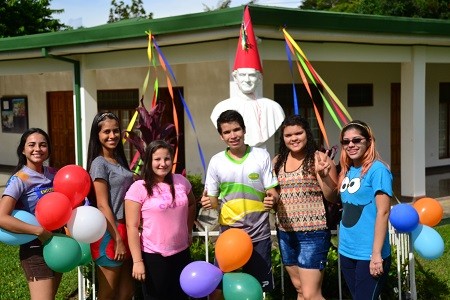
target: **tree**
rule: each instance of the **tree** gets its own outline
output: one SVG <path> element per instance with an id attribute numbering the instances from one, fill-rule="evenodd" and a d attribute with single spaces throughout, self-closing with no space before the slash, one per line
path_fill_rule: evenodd
<path id="1" fill-rule="evenodd" d="M 395 16 L 410 17 L 423 18 L 446 19 L 450 19 L 450 0 L 305 0 L 299 7 L 303 9 L 323 10 L 344 12 L 375 15 Z"/>
<path id="2" fill-rule="evenodd" d="M 153 13 L 147 14 L 143 6 L 142 0 L 131 0 L 131 5 L 125 4 L 122 0 L 118 2 L 116 0 L 112 0 L 111 5 L 108 23 L 116 22 L 121 20 L 137 18 L 144 18 L 153 19 Z"/>
<path id="3" fill-rule="evenodd" d="M 204 7 L 204 11 L 206 12 L 223 9 L 230 8 L 231 2 L 231 0 L 219 0 L 219 1 L 216 7 L 210 7 L 203 3 L 202 4 Z M 247 5 L 253 4 L 257 4 L 257 1 L 259 0 L 252 0 L 248 2 Z"/>
<path id="4" fill-rule="evenodd" d="M 0 1 L 0 37 L 9 37 L 59 31 L 70 27 L 62 23 L 58 20 L 53 19 L 52 14 L 63 13 L 63 9 L 56 10 L 50 9 L 50 4 L 51 0 L 8 0 L 4 1 Z"/>

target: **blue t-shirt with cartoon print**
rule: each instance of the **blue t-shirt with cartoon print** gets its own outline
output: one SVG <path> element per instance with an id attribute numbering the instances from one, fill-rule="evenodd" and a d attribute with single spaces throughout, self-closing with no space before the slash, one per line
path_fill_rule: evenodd
<path id="1" fill-rule="evenodd" d="M 340 193 L 343 206 L 343 213 L 339 233 L 339 253 L 349 258 L 361 260 L 370 260 L 375 232 L 375 223 L 377 211 L 375 197 L 377 192 L 385 193 L 391 197 L 393 193 L 392 188 L 392 174 L 385 164 L 377 160 L 372 165 L 362 179 L 360 176 L 362 167 L 351 167 L 344 178 L 340 188 Z M 387 232 L 381 254 L 384 259 L 390 254 L 389 236 Z"/>

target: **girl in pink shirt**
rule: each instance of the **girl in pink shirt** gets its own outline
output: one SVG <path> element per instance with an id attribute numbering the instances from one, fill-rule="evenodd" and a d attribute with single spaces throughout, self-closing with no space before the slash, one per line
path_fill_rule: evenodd
<path id="1" fill-rule="evenodd" d="M 190 257 L 189 248 L 195 215 L 195 201 L 190 182 L 180 174 L 172 174 L 173 158 L 173 148 L 164 141 L 154 141 L 147 146 L 143 159 L 144 165 L 142 176 L 143 180 L 139 180 L 132 184 L 125 197 L 125 211 L 129 245 L 133 261 L 132 275 L 135 279 L 143 282 L 143 291 L 145 299 L 188 299 L 187 295 L 182 291 L 179 281 L 179 277 L 184 267 L 190 263 Z M 142 232 L 139 231 L 142 225 Z"/>

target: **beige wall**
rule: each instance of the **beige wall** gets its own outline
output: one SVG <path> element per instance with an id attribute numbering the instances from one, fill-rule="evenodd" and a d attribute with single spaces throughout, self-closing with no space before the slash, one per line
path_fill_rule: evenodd
<path id="1" fill-rule="evenodd" d="M 224 144 L 220 139 L 209 117 L 214 106 L 220 101 L 229 97 L 230 83 L 230 66 L 234 61 L 235 41 L 220 41 L 218 46 L 208 48 L 198 44 L 166 49 L 165 55 L 171 63 L 179 86 L 184 87 L 184 96 L 195 123 L 197 135 L 207 164 L 212 155 L 224 149 Z M 357 58 L 361 62 L 345 62 L 352 57 L 344 55 L 340 45 L 335 45 L 335 55 L 330 47 L 330 57 L 335 57 L 338 61 L 325 61 L 326 56 L 321 45 L 307 44 L 304 48 L 318 61 L 312 61 L 313 66 L 346 106 L 347 83 L 374 83 L 374 106 L 349 108 L 350 113 L 354 119 L 361 119 L 372 125 L 377 139 L 378 148 L 384 160 L 390 163 L 390 83 L 400 82 L 400 62 L 390 62 L 388 58 L 373 58 L 382 61 L 376 63 L 364 62 L 375 52 L 367 46 L 361 46 L 350 49 L 348 53 L 362 52 Z M 33 74 L 0 76 L 0 96 L 11 95 L 24 95 L 28 96 L 29 122 L 30 127 L 40 127 L 47 131 L 46 96 L 47 91 L 73 90 L 73 78 L 70 64 L 64 64 L 65 72 L 51 72 L 63 68 L 61 64 L 49 60 L 49 72 L 39 73 L 35 67 Z M 127 57 L 116 53 L 106 54 L 100 55 L 80 57 L 87 71 L 94 74 L 96 89 L 142 88 L 147 69 L 148 62 L 143 54 L 144 50 L 135 50 L 127 54 L 138 57 L 129 60 L 133 67 L 124 68 Z M 448 165 L 450 160 L 438 160 L 438 90 L 439 82 L 450 81 L 449 64 L 440 62 L 436 64 L 427 64 L 426 101 L 426 133 L 426 159 L 427 166 Z M 273 84 L 278 83 L 291 83 L 291 77 L 286 60 L 277 52 L 261 50 L 269 59 L 263 61 L 264 74 L 263 93 L 265 97 L 273 99 Z M 186 162 L 188 172 L 200 174 L 203 170 L 198 153 L 196 136 L 187 117 L 185 118 Z M 15 165 L 17 161 L 15 154 L 20 135 L 0 132 L 0 165 Z M 394 60 L 401 61 L 409 59 L 404 47 L 377 47 L 384 56 L 392 49 Z M 339 130 L 325 110 L 325 123 L 331 144 L 337 144 Z M 192 62 L 184 64 L 171 57 L 189 49 L 197 51 L 196 55 L 190 54 Z M 146 96 L 148 106 L 152 94 L 153 82 L 151 79 Z M 164 74 L 159 70 L 159 86 L 166 86 Z M 269 153 L 274 154 L 274 144 L 272 140 L 268 145 Z M 223 55 L 227 53 L 224 60 L 218 60 L 217 56 Z M 210 50 L 212 55 L 201 58 Z M 20 65 L 21 72 L 25 72 L 25 66 Z M 272 45 L 275 49 L 279 48 L 279 43 Z M 96 98 L 95 92 L 91 92 L 91 97 Z M 263 42 L 270 46 L 274 42 Z M 38 63 L 43 69 L 42 59 Z M 102 68 L 95 71 L 95 67 Z"/>
<path id="2" fill-rule="evenodd" d="M 67 91 L 73 89 L 73 80 L 72 73 L 68 72 L 57 72 L 55 73 L 46 73 L 8 76 L 0 76 L 0 97 L 5 96 L 11 96 L 16 95 L 27 96 L 28 100 L 28 117 L 29 127 L 39 127 L 48 132 L 47 121 L 47 114 L 46 91 Z M 17 165 L 16 149 L 20 140 L 21 134 L 13 133 L 4 133 L 0 131 L 0 165 Z"/>

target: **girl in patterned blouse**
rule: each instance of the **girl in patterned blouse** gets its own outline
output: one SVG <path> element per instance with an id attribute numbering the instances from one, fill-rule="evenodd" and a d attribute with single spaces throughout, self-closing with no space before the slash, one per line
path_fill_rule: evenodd
<path id="1" fill-rule="evenodd" d="M 323 299 L 321 288 L 331 237 L 330 231 L 327 227 L 324 199 L 331 202 L 335 202 L 337 198 L 337 171 L 334 163 L 326 154 L 319 151 L 314 141 L 313 135 L 307 120 L 296 114 L 285 119 L 280 128 L 281 133 L 279 151 L 273 161 L 274 171 L 277 176 L 280 189 L 279 193 L 280 197 L 276 210 L 277 216 L 277 234 L 283 263 L 298 294 L 297 299 Z"/>

